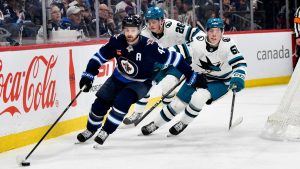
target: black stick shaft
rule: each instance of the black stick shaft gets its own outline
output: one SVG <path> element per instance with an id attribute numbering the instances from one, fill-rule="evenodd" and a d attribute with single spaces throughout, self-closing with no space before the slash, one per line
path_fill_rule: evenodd
<path id="1" fill-rule="evenodd" d="M 227 130 L 230 130 L 232 125 L 233 114 L 234 110 L 235 99 L 236 93 L 236 89 L 231 90 L 233 91 L 232 102 L 231 107 L 231 111 L 229 125 L 229 129 Z"/>
<path id="2" fill-rule="evenodd" d="M 175 85 L 164 95 L 163 95 L 159 101 L 153 105 L 150 109 L 145 112 L 143 116 L 134 123 L 135 127 L 136 126 L 149 114 L 165 99 L 172 91 L 173 93 L 173 89 L 174 91 L 185 79 L 185 77 L 183 78 Z"/>
<path id="3" fill-rule="evenodd" d="M 67 111 L 73 103 L 78 97 L 81 94 L 83 90 L 80 90 L 73 100 L 70 103 L 65 109 L 62 113 L 52 125 L 42 137 L 39 141 L 30 152 L 26 157 L 25 160 L 27 160 L 31 155 L 34 151 L 44 139 L 52 129 L 62 117 Z"/>

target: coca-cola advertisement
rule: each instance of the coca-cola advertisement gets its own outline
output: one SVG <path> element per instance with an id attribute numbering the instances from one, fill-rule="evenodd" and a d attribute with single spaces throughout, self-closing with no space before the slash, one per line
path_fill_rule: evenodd
<path id="1" fill-rule="evenodd" d="M 87 46 L 64 47 L 51 48 L 0 52 L 0 137 L 25 131 L 52 124 L 76 95 L 79 91 L 79 82 L 82 72 L 85 71 L 86 65 L 95 52 L 100 49 L 100 45 L 85 45 Z M 113 60 L 99 68 L 99 73 L 95 79 L 93 87 L 89 93 L 84 93 L 75 101 L 61 120 L 62 121 L 87 115 L 91 105 L 95 98 L 95 93 L 111 73 L 115 66 L 115 61 Z"/>

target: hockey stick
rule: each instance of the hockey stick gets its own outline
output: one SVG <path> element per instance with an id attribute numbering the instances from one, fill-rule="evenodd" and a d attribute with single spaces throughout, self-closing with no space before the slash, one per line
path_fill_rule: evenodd
<path id="1" fill-rule="evenodd" d="M 185 79 L 185 77 L 183 78 L 175 85 L 164 95 L 162 96 L 160 100 L 153 105 L 150 109 L 146 111 L 142 117 L 137 120 L 134 124 L 134 126 L 136 126 L 149 114 L 162 102 L 165 98 L 179 86 Z"/>
<path id="2" fill-rule="evenodd" d="M 229 123 L 229 127 L 228 129 L 229 131 L 232 127 L 233 128 L 241 123 L 242 123 L 243 119 L 243 117 L 239 117 L 237 120 L 232 123 L 234 108 L 235 101 L 236 91 L 236 87 L 234 86 L 232 90 L 233 94 L 232 98 L 231 111 Z"/>
<path id="3" fill-rule="evenodd" d="M 85 87 L 83 87 L 78 93 L 75 97 L 76 98 L 73 98 L 69 104 L 57 119 L 51 126 L 38 142 L 34 147 L 29 153 L 24 160 L 17 159 L 17 162 L 22 166 L 30 166 L 30 162 L 26 161 L 31 155 L 34 151 L 44 139 L 52 129 L 58 122 L 67 111 L 73 103 L 78 97 L 81 94 Z"/>

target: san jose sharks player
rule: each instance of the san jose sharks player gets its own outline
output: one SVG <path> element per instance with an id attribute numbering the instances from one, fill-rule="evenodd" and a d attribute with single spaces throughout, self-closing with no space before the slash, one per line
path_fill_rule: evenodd
<path id="1" fill-rule="evenodd" d="M 224 95 L 230 90 L 234 88 L 238 92 L 244 88 L 244 82 L 247 64 L 233 40 L 227 37 L 223 37 L 224 27 L 223 19 L 217 18 L 213 18 L 208 20 L 206 24 L 207 34 L 206 36 L 198 36 L 193 38 L 193 41 L 186 45 L 188 50 L 184 52 L 183 51 L 185 47 L 182 45 L 175 45 L 172 50 L 179 51 L 186 57 L 192 57 L 192 68 L 197 72 L 206 76 L 207 80 L 207 88 L 192 88 L 185 82 L 179 90 L 175 99 L 168 105 L 163 108 L 160 113 L 155 117 L 153 121 L 141 128 L 143 135 L 149 135 L 164 124 L 172 120 L 175 116 L 181 112 L 184 113 L 178 122 L 169 129 L 169 132 L 173 135 L 177 135 L 182 132 L 195 117 L 197 117 L 205 104 L 211 104 L 211 102 L 221 98 Z"/>
<path id="2" fill-rule="evenodd" d="M 122 22 L 123 30 L 124 34 L 111 37 L 108 43 L 101 47 L 93 56 L 89 61 L 86 69 L 82 76 L 79 84 L 81 89 L 84 87 L 84 92 L 88 92 L 92 85 L 94 78 L 99 72 L 98 70 L 104 63 L 113 58 L 117 59 L 117 65 L 112 74 L 97 92 L 95 97 L 97 97 L 91 107 L 87 123 L 87 129 L 77 135 L 78 142 L 84 142 L 93 136 L 98 129 L 101 128 L 94 140 L 99 144 L 103 144 L 107 137 L 115 131 L 122 122 L 124 117 L 128 111 L 130 106 L 147 94 L 152 85 L 154 64 L 158 62 L 166 66 L 171 65 L 175 66 L 178 70 L 184 74 L 189 84 L 194 87 L 200 87 L 205 86 L 206 80 L 203 75 L 195 73 L 189 65 L 185 61 L 180 53 L 170 51 L 161 47 L 155 42 L 145 37 L 140 35 L 141 20 L 139 16 L 134 15 L 125 17 Z M 102 124 L 103 118 L 107 113 L 107 118 L 104 124 Z"/>
<path id="3" fill-rule="evenodd" d="M 178 21 L 171 19 L 164 19 L 164 12 L 162 8 L 156 7 L 150 7 L 145 14 L 145 17 L 147 24 L 142 30 L 141 35 L 145 36 L 155 41 L 160 45 L 165 48 L 191 41 L 194 36 L 199 35 L 204 35 L 204 33 L 197 28 L 193 28 L 190 26 L 185 25 Z M 160 69 L 158 65 L 157 70 L 161 70 L 154 79 L 154 83 L 160 83 L 162 90 L 162 95 L 166 95 L 169 90 L 178 83 L 180 78 L 182 74 L 177 69 L 172 66 L 164 69 Z M 134 123 L 141 117 L 150 96 L 149 92 L 147 95 L 136 103 L 134 107 L 134 111 L 132 115 L 125 118 L 123 122 L 126 126 Z M 166 104 L 170 103 L 172 99 L 175 95 L 175 92 L 171 92 L 163 101 L 163 103 Z"/>

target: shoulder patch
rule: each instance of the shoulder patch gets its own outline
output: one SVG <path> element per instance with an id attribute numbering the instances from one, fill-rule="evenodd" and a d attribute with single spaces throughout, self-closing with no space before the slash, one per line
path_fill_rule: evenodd
<path id="1" fill-rule="evenodd" d="M 147 25 L 144 25 L 142 29 L 142 30 L 146 30 L 147 29 Z"/>
<path id="2" fill-rule="evenodd" d="M 198 36 L 195 38 L 199 41 L 203 41 L 204 40 L 204 36 Z"/>
<path id="3" fill-rule="evenodd" d="M 152 45 L 155 41 L 151 39 L 148 39 L 147 41 L 147 45 L 151 44 Z"/>
<path id="4" fill-rule="evenodd" d="M 121 35 L 119 34 L 115 34 L 113 37 L 116 39 Z"/>
<path id="5" fill-rule="evenodd" d="M 166 29 L 167 28 L 171 27 L 172 23 L 171 21 L 167 21 L 165 24 Z"/>
<path id="6" fill-rule="evenodd" d="M 225 42 L 229 42 L 231 39 L 228 37 L 224 37 L 221 39 Z"/>

